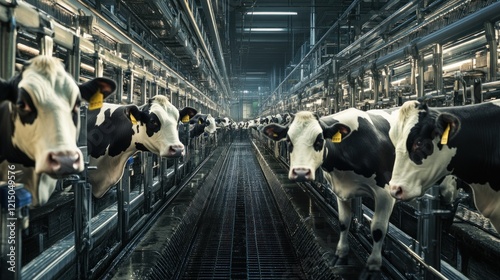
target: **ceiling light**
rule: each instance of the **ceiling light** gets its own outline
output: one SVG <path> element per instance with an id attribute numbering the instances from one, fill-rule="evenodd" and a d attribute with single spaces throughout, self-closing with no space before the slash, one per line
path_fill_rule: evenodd
<path id="1" fill-rule="evenodd" d="M 262 75 L 266 74 L 266 72 L 246 72 L 247 75 Z"/>
<path id="2" fill-rule="evenodd" d="M 280 32 L 287 31 L 287 29 L 285 28 L 244 28 L 243 30 L 246 32 Z"/>
<path id="3" fill-rule="evenodd" d="M 245 14 L 250 15 L 297 15 L 297 12 L 248 12 Z"/>

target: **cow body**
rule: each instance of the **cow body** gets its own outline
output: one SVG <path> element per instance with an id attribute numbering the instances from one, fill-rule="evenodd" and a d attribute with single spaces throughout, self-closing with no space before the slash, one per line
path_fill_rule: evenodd
<path id="1" fill-rule="evenodd" d="M 382 262 L 381 253 L 382 246 L 387 230 L 390 215 L 395 201 L 385 187 L 389 180 L 394 158 L 392 145 L 388 136 L 391 115 L 387 112 L 376 110 L 365 112 L 353 108 L 319 119 L 310 112 L 300 112 L 296 114 L 288 127 L 275 124 L 271 124 L 263 128 L 264 134 L 274 140 L 280 140 L 286 137 L 290 147 L 290 163 L 289 178 L 298 181 L 315 180 L 315 169 L 321 168 L 325 177 L 337 195 L 340 225 L 340 238 L 337 246 L 334 264 L 343 264 L 347 259 L 349 248 L 347 237 L 352 215 L 351 208 L 351 199 L 360 196 L 369 196 L 375 200 L 375 212 L 371 225 L 371 229 L 374 245 L 370 256 L 367 262 L 367 269 L 371 271 L 379 271 Z M 338 131 L 342 136 L 340 143 L 333 143 L 331 139 Z"/>
<path id="2" fill-rule="evenodd" d="M 445 175 L 453 174 L 469 184 L 473 190 L 476 207 L 484 216 L 489 218 L 496 229 L 500 231 L 500 176 L 497 172 L 500 168 L 500 147 L 498 143 L 500 128 L 496 122 L 500 116 L 500 100 L 492 102 L 458 107 L 430 108 L 415 101 L 405 103 L 401 108 L 399 116 L 390 132 L 390 136 L 396 148 L 396 158 L 390 186 L 391 194 L 398 199 L 407 200 L 420 196 L 429 188 Z M 442 138 L 449 138 L 445 143 L 441 143 Z"/>
<path id="3" fill-rule="evenodd" d="M 87 127 L 88 146 L 90 159 L 90 166 L 96 166 L 97 170 L 89 170 L 88 174 L 94 196 L 100 198 L 122 178 L 127 159 L 138 151 L 149 151 L 164 157 L 181 157 L 184 153 L 184 146 L 179 140 L 177 124 L 180 119 L 186 115 L 193 116 L 197 113 L 193 108 L 186 107 L 179 112 L 168 100 L 165 96 L 157 95 L 150 100 L 148 104 L 138 107 L 134 105 L 124 105 L 106 104 L 98 110 L 90 111 Z"/>
<path id="4" fill-rule="evenodd" d="M 54 178 L 58 178 L 82 171 L 84 167 L 82 155 L 76 144 L 80 125 L 79 109 L 81 97 L 87 100 L 98 91 L 102 93 L 104 97 L 112 93 L 116 86 L 113 81 L 103 78 L 97 78 L 80 85 L 76 83 L 70 74 L 66 72 L 62 63 L 56 58 L 41 55 L 30 60 L 20 73 L 7 82 L 0 81 L 0 121 L 1 125 L 0 142 L 0 162 L 4 161 L 34 168 L 37 176 L 44 173 Z M 35 201 L 39 200 L 43 202 L 47 200 L 49 190 L 43 190 L 30 189 Z M 0 177 L 6 178 L 6 169 L 1 169 Z"/>

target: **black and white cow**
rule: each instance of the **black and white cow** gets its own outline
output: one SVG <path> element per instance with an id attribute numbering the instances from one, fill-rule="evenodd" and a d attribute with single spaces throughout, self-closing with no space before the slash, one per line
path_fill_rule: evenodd
<path id="1" fill-rule="evenodd" d="M 277 141 L 284 139 L 289 143 L 290 161 L 289 179 L 297 181 L 315 181 L 315 170 L 321 167 L 323 174 L 337 196 L 340 225 L 340 239 L 337 245 L 336 254 L 333 265 L 346 264 L 349 248 L 347 239 L 352 215 L 351 208 L 351 199 L 360 196 L 369 196 L 375 200 L 375 212 L 371 225 L 371 231 L 374 245 L 366 264 L 367 272 L 380 270 L 382 259 L 381 252 L 383 243 L 387 230 L 390 216 L 395 200 L 385 188 L 390 179 L 394 158 L 394 149 L 388 135 L 391 116 L 389 112 L 374 110 L 366 112 L 351 108 L 336 114 L 319 118 L 311 112 L 303 111 L 296 114 L 289 125 L 269 124 L 263 128 L 263 133 L 268 137 Z M 334 137 L 336 142 L 332 142 Z"/>
<path id="2" fill-rule="evenodd" d="M 229 118 L 227 117 L 215 117 L 216 125 L 218 128 L 229 128 L 231 122 Z"/>
<path id="3" fill-rule="evenodd" d="M 453 174 L 469 184 L 473 190 L 475 204 L 478 210 L 491 221 L 497 231 L 500 231 L 500 172 L 500 126 L 496 123 L 500 117 L 500 100 L 497 101 L 465 106 L 440 108 L 431 108 L 416 101 L 407 101 L 400 109 L 399 116 L 390 131 L 390 137 L 394 144 L 396 151 L 396 157 L 390 187 L 391 194 L 396 198 L 402 200 L 408 200 L 422 195 L 429 188 L 445 175 Z"/>
<path id="4" fill-rule="evenodd" d="M 157 95 L 148 101 L 148 103 L 139 107 L 135 105 L 124 105 L 106 104 L 98 110 L 89 111 L 89 115 L 87 127 L 87 138 L 90 160 L 90 166 L 96 166 L 97 170 L 88 170 L 89 181 L 92 185 L 93 195 L 98 198 L 102 197 L 107 191 L 122 178 L 127 159 L 138 151 L 149 151 L 164 157 L 181 157 L 184 153 L 184 146 L 179 140 L 177 124 L 186 115 L 193 117 L 197 112 L 194 108 L 187 107 L 179 111 L 165 96 Z"/>
<path id="5" fill-rule="evenodd" d="M 78 85 L 70 74 L 66 72 L 64 67 L 59 59 L 47 56 L 37 56 L 30 60 L 24 67 L 22 72 L 8 81 L 0 81 L 0 162 L 6 161 L 23 165 L 29 167 L 34 167 L 37 174 L 45 173 L 53 177 L 60 177 L 79 172 L 84 168 L 82 155 L 76 144 L 80 125 L 79 109 L 81 97 L 87 101 L 99 90 L 105 98 L 115 90 L 116 84 L 112 81 L 105 78 L 97 78 L 80 85 Z M 5 177 L 6 169 L 1 169 L 0 176 Z M 34 197 L 38 195 L 38 191 L 30 190 Z"/>
<path id="6" fill-rule="evenodd" d="M 190 126 L 190 138 L 194 138 L 199 136 L 205 132 L 206 132 L 210 134 L 214 133 L 216 130 L 216 123 L 214 118 L 209 114 L 203 114 L 199 113 L 192 117 L 189 122 Z"/>

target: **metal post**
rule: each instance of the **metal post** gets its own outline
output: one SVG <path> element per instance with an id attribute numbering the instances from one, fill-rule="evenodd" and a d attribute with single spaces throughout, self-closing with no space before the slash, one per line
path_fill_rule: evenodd
<path id="1" fill-rule="evenodd" d="M 485 29 L 485 34 L 488 46 L 488 55 L 489 53 L 488 66 L 487 81 L 496 81 L 497 77 L 497 72 L 498 68 L 497 63 L 498 54 L 497 47 L 498 47 L 496 35 L 496 30 L 493 23 L 489 21 L 484 23 Z"/>
<path id="2" fill-rule="evenodd" d="M 424 260 L 427 264 L 433 267 L 439 272 L 441 269 L 440 261 L 441 245 L 441 225 L 440 216 L 436 213 L 440 213 L 439 208 L 440 203 L 439 198 L 439 186 L 434 184 L 423 197 L 417 200 L 417 209 L 418 221 L 417 238 L 419 245 L 416 249 L 416 251 Z M 425 270 L 424 275 L 424 279 L 434 279 L 434 275 L 429 271 Z"/>
<path id="3" fill-rule="evenodd" d="M 355 82 L 355 78 L 353 78 L 349 76 L 348 79 L 350 95 L 350 107 L 355 107 L 355 94 L 356 90 L 355 87 L 356 83 Z"/>
<path id="4" fill-rule="evenodd" d="M 442 45 L 437 43 L 434 47 L 433 58 L 433 66 L 435 78 L 435 82 L 436 90 L 438 94 L 442 94 L 444 93 L 443 82 L 443 58 Z"/>
<path id="5" fill-rule="evenodd" d="M 149 96 L 148 92 L 147 91 L 147 81 L 146 77 L 143 77 L 141 81 L 141 97 L 140 104 L 145 104 L 147 99 Z"/>
<path id="6" fill-rule="evenodd" d="M 78 141 L 78 145 L 82 152 L 85 164 L 85 168 L 81 175 L 82 176 L 75 175 L 66 180 L 72 182 L 72 186 L 74 190 L 75 196 L 74 200 L 75 202 L 74 226 L 75 230 L 75 248 L 77 255 L 77 271 L 78 279 L 88 279 L 89 275 L 89 253 L 92 246 L 91 233 L 91 213 L 92 197 L 91 186 L 86 181 L 88 169 L 92 169 L 88 165 L 89 161 L 88 157 L 87 140 L 87 130 L 85 129 L 87 126 L 87 106 L 80 106 L 80 114 L 81 128 Z"/>
<path id="7" fill-rule="evenodd" d="M 0 44 L 1 48 L 0 55 L 0 61 L 3 61 L 0 64 L 0 78 L 7 79 L 11 78 L 15 73 L 16 44 L 17 33 L 16 26 L 16 22 L 14 18 L 11 13 L 9 22 L 0 22 Z M 13 9 L 9 9 L 8 11 L 13 12 Z"/>
<path id="8" fill-rule="evenodd" d="M 378 103 L 379 99 L 379 94 L 380 78 L 380 74 L 378 70 L 377 69 L 375 64 L 373 64 L 371 70 L 373 78 L 373 83 L 374 97 L 374 101 L 375 105 Z"/>
<path id="9" fill-rule="evenodd" d="M 124 171 L 122 178 L 118 185 L 118 191 L 117 195 L 118 203 L 118 222 L 119 232 L 120 238 L 123 244 L 127 242 L 129 238 L 129 228 L 130 202 L 130 178 L 132 171 L 132 166 L 134 161 L 134 157 L 130 157 L 127 162 Z"/>
<path id="10" fill-rule="evenodd" d="M 74 36 L 74 45 L 73 50 L 70 51 L 67 63 L 67 69 L 70 74 L 74 77 L 76 81 L 78 81 L 80 76 L 81 55 L 80 44 L 80 37 L 76 36 Z"/>
<path id="11" fill-rule="evenodd" d="M 21 275 L 22 255 L 22 231 L 28 228 L 29 222 L 29 206 L 32 200 L 31 193 L 22 186 L 15 185 L 16 172 L 13 165 L 9 165 L 7 172 L 9 181 L 0 187 L 0 254 L 0 278 L 5 280 L 16 279 L 22 279 Z"/>
<path id="12" fill-rule="evenodd" d="M 129 104 L 132 104 L 133 102 L 134 84 L 134 75 L 132 71 L 130 70 L 128 71 L 129 75 L 124 79 L 128 79 L 129 83 L 129 85 L 127 91 L 127 100 Z"/>
<path id="13" fill-rule="evenodd" d="M 146 158 L 144 162 L 145 163 L 144 168 L 144 197 L 145 199 L 144 204 L 145 210 L 144 208 L 145 213 L 147 213 L 151 212 L 152 208 L 152 197 L 153 175 L 153 154 L 148 152 L 149 153 L 144 153 Z"/>
<path id="14" fill-rule="evenodd" d="M 116 80 L 117 86 L 116 88 L 117 104 L 121 104 L 123 97 L 123 85 L 124 73 L 123 69 L 119 67 L 120 68 L 116 68 Z"/>

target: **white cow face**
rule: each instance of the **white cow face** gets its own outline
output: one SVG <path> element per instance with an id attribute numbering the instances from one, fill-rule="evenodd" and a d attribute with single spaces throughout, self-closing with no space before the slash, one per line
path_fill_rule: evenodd
<path id="1" fill-rule="evenodd" d="M 407 102 L 401 107 L 398 118 L 390 129 L 389 134 L 391 140 L 395 147 L 395 162 L 391 181 L 389 182 L 391 195 L 398 199 L 407 200 L 423 195 L 423 193 L 440 179 L 451 172 L 447 167 L 456 153 L 456 148 L 451 148 L 447 145 L 440 144 L 444 130 L 449 124 L 450 128 L 448 139 L 451 140 L 459 128 L 459 123 L 456 118 L 448 114 L 438 114 L 428 109 L 426 105 L 422 105 L 415 101 Z"/>
<path id="2" fill-rule="evenodd" d="M 207 125 L 204 129 L 204 131 L 210 134 L 214 133 L 216 130 L 216 123 L 215 118 L 208 114 L 206 119 L 206 123 Z"/>
<path id="3" fill-rule="evenodd" d="M 138 128 L 140 136 L 139 137 L 138 142 L 145 146 L 148 150 L 161 156 L 170 157 L 179 157 L 184 155 L 184 145 L 180 142 L 178 134 L 178 122 L 187 114 L 190 118 L 198 113 L 192 108 L 184 108 L 181 112 L 173 105 L 168 100 L 166 96 L 158 95 L 151 99 L 149 103 L 140 108 L 141 112 L 137 119 L 141 121 L 141 126 Z"/>
<path id="4" fill-rule="evenodd" d="M 289 127 L 285 127 L 277 124 L 272 124 L 265 126 L 262 130 L 266 136 L 274 140 L 278 141 L 286 138 L 289 145 L 290 159 L 289 179 L 298 181 L 315 180 L 315 170 L 319 168 L 323 161 L 324 138 L 322 129 L 318 120 L 311 112 L 304 111 L 296 114 L 295 117 Z"/>
<path id="5" fill-rule="evenodd" d="M 32 59 L 22 72 L 17 85 L 13 90 L 17 91 L 16 106 L 12 108 L 13 123 L 12 136 L 11 140 L 14 146 L 24 153 L 34 164 L 36 173 L 46 173 L 54 177 L 58 177 L 82 171 L 84 167 L 81 153 L 76 144 L 80 125 L 79 120 L 80 92 L 87 100 L 90 95 L 88 90 L 102 90 L 107 95 L 114 90 L 114 82 L 100 87 L 99 83 L 106 83 L 110 80 L 91 81 L 79 87 L 72 77 L 65 70 L 61 62 L 56 58 L 44 56 L 39 56 Z M 19 162 L 31 167 L 33 163 Z M 16 162 L 15 158 L 11 161 Z"/>

